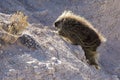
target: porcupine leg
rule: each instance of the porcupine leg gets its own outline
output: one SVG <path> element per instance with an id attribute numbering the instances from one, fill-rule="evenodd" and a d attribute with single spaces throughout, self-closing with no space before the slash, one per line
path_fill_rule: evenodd
<path id="1" fill-rule="evenodd" d="M 100 69 L 100 66 L 98 65 L 97 54 L 96 50 L 94 50 L 87 48 L 83 48 L 84 52 L 85 52 L 85 56 L 88 61 L 88 62 L 90 65 L 94 65 L 96 69 Z"/>
<path id="2" fill-rule="evenodd" d="M 79 40 L 75 38 L 77 37 L 73 34 L 70 34 L 68 35 L 63 32 L 64 31 L 59 31 L 59 35 L 60 35 L 64 37 L 64 40 L 73 45 L 80 45 L 76 42 L 79 42 L 76 40 Z"/>

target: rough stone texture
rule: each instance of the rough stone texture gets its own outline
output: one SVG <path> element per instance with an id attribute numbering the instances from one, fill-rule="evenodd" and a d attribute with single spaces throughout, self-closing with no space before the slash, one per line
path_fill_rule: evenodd
<path id="1" fill-rule="evenodd" d="M 16 11 L 21 10 L 27 15 L 29 16 L 29 21 L 31 24 L 29 28 L 24 32 L 27 34 L 31 36 L 37 41 L 40 46 L 41 47 L 37 50 L 32 50 L 22 46 L 17 43 L 17 42 L 11 45 L 4 46 L 6 47 L 2 49 L 0 49 L 0 80 L 119 80 L 120 76 L 120 44 L 119 46 L 120 40 L 120 26 L 119 28 L 120 22 L 120 5 L 119 0 L 16 0 L 1 0 L 0 5 L 0 20 L 4 20 L 6 21 L 9 15 L 6 15 Z M 98 50 L 100 54 L 100 62 L 102 69 L 100 70 L 96 70 L 93 66 L 89 66 L 83 59 L 84 58 L 84 54 L 80 46 L 74 46 L 69 44 L 65 42 L 57 35 L 53 26 L 53 23 L 56 18 L 66 9 L 72 10 L 75 13 L 83 16 L 87 19 L 103 34 L 104 34 L 107 39 L 107 42 L 102 44 Z"/>

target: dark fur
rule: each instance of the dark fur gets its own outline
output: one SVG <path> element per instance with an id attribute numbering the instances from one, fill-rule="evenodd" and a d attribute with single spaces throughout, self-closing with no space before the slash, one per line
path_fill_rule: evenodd
<path id="1" fill-rule="evenodd" d="M 98 69 L 100 68 L 98 64 L 97 55 L 96 49 L 97 51 L 97 49 L 100 45 L 102 41 L 101 41 L 100 37 L 96 31 L 87 25 L 87 23 L 83 22 L 82 22 L 78 20 L 73 17 L 74 18 L 70 17 L 63 17 L 59 19 L 58 17 L 58 20 L 55 22 L 55 26 L 58 30 L 59 35 L 61 35 L 61 36 L 66 38 L 70 40 L 73 45 L 81 45 L 81 46 L 85 53 L 86 59 L 88 59 L 89 64 L 92 65 L 93 65 Z"/>

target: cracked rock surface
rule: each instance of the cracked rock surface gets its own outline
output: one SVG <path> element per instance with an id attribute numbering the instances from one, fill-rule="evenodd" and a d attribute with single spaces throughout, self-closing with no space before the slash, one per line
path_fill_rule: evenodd
<path id="1" fill-rule="evenodd" d="M 39 49 L 35 50 L 30 49 L 20 45 L 17 42 L 13 44 L 5 46 L 4 48 L 0 49 L 0 80 L 119 80 L 120 78 L 120 44 L 119 46 L 120 40 L 120 26 L 119 28 L 120 22 L 120 5 L 119 0 L 16 0 L 2 0 L 0 4 L 0 20 L 2 20 L 6 21 L 10 14 L 12 13 L 20 10 L 24 12 L 29 17 L 28 19 L 30 23 L 29 28 L 28 27 L 24 33 L 25 33 L 31 36 L 37 41 L 40 46 Z M 84 55 L 84 53 L 80 46 L 76 46 L 70 45 L 71 44 L 65 42 L 57 35 L 55 30 L 53 24 L 56 19 L 64 10 L 70 10 L 79 15 L 83 16 L 91 22 L 94 26 L 96 28 L 103 34 L 104 34 L 107 39 L 107 42 L 102 44 L 99 48 L 98 51 L 100 56 L 99 61 L 101 65 L 100 65 L 102 69 L 97 71 L 94 67 L 87 64 L 86 61 L 83 61 Z"/>

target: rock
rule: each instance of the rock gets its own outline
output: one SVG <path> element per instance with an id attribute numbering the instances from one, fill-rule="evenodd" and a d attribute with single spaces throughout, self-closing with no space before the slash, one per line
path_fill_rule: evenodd
<path id="1" fill-rule="evenodd" d="M 10 18 L 10 13 L 16 12 L 18 10 L 24 11 L 27 16 L 29 16 L 28 20 L 29 20 L 30 24 L 26 31 L 23 32 L 29 36 L 33 36 L 33 42 L 35 39 L 39 45 L 41 47 L 36 50 L 31 50 L 33 49 L 23 47 L 16 43 L 11 44 L 0 49 L 0 80 L 119 80 L 120 76 L 120 72 L 119 71 L 120 67 L 118 64 L 120 63 L 119 59 L 120 59 L 119 51 L 120 52 L 119 46 L 120 40 L 119 36 L 120 32 L 119 22 L 120 20 L 120 15 L 119 0 L 92 0 L 94 1 L 88 0 L 53 0 L 36 0 L 38 1 L 32 0 L 3 0 L 0 4 L 1 5 L 0 10 L 3 13 L 0 13 L 0 22 L 1 20 L 7 22 L 8 22 L 9 16 Z M 67 43 L 60 38 L 55 32 L 55 30 L 53 26 L 52 27 L 53 23 L 56 19 L 65 9 L 70 10 L 79 15 L 83 16 L 91 22 L 97 29 L 103 33 L 108 40 L 107 43 L 103 44 L 99 48 L 98 52 L 100 53 L 100 58 L 101 70 L 97 70 L 92 66 L 88 65 L 85 61 L 80 61 L 84 58 L 84 53 L 80 46 L 74 46 Z M 5 14 L 5 13 L 9 13 L 9 14 Z M 31 39 L 30 42 L 31 44 Z"/>

